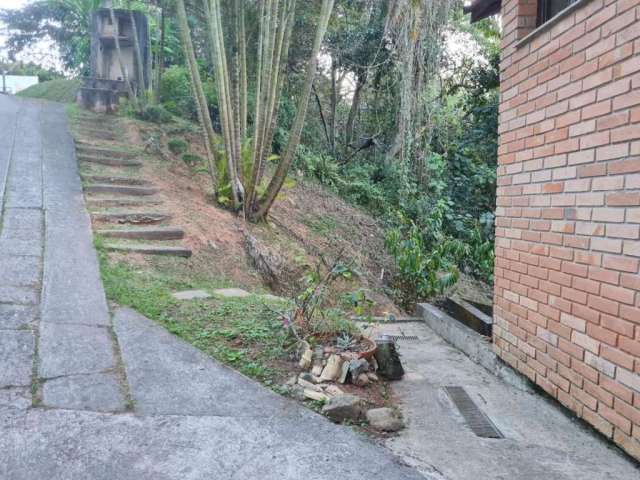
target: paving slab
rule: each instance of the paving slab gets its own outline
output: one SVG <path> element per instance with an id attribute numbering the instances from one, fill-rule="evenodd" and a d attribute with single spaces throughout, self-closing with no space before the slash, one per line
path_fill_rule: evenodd
<path id="1" fill-rule="evenodd" d="M 41 272 L 41 260 L 37 257 L 26 257 L 6 254 L 6 252 L 0 252 L 0 265 L 2 269 L 2 273 L 0 277 L 0 284 L 6 285 L 23 286 L 32 286 L 40 284 Z"/>
<path id="2" fill-rule="evenodd" d="M 37 307 L 31 306 L 4 304 L 0 304 L 0 329 L 25 329 L 32 325 L 36 320 L 38 316 L 38 312 Z"/>
<path id="3" fill-rule="evenodd" d="M 640 478 L 640 471 L 622 454 L 575 418 L 564 413 L 558 405 L 537 393 L 524 391 L 504 382 L 448 344 L 423 323 L 395 324 L 380 325 L 372 335 L 382 332 L 395 335 L 416 336 L 417 340 L 401 340 L 396 343 L 406 372 L 403 379 L 392 384 L 393 391 L 400 404 L 407 428 L 385 442 L 388 447 L 424 473 L 440 473 L 445 480 L 510 479 L 527 480 L 551 479 L 556 480 L 616 480 Z M 475 403 L 506 438 L 502 439 L 480 438 L 473 433 L 445 391 L 446 386 L 462 386 Z"/>
<path id="4" fill-rule="evenodd" d="M 255 480 L 412 480 L 437 479 L 431 476 L 424 477 L 402 464 L 388 452 L 345 427 L 336 426 L 316 414 L 316 420 L 301 425 L 297 418 L 246 418 L 220 417 L 111 415 L 91 412 L 35 409 L 0 418 L 0 478 L 15 480 L 45 479 L 50 480 L 88 479 L 95 480 L 184 480 L 188 479 Z"/>
<path id="5" fill-rule="evenodd" d="M 46 230 L 42 301 L 42 322 L 73 323 L 93 325 L 109 325 L 110 321 L 105 297 L 100 278 L 98 262 L 93 243 L 90 220 L 85 207 L 75 154 L 75 145 L 70 136 L 63 105 L 51 105 L 41 112 L 42 142 L 47 145 L 47 154 L 44 158 L 44 200 L 46 208 Z"/>
<path id="6" fill-rule="evenodd" d="M 218 363 L 194 347 L 173 335 L 152 321 L 130 309 L 117 309 L 114 314 L 113 321 L 136 411 L 145 414 L 231 415 L 236 416 L 266 416 L 285 413 L 291 407 L 287 400 L 232 370 Z"/>
<path id="7" fill-rule="evenodd" d="M 32 402 L 31 387 L 11 387 L 9 388 L 4 388 L 0 389 L 0 415 L 2 415 L 2 410 L 7 408 L 24 410 L 32 406 Z"/>
<path id="8" fill-rule="evenodd" d="M 44 382 L 42 389 L 42 402 L 46 407 L 110 412 L 123 411 L 125 407 L 125 399 L 119 382 L 115 375 L 111 373 L 103 374 L 75 375 L 57 378 Z"/>
<path id="9" fill-rule="evenodd" d="M 247 297 L 251 295 L 251 293 L 242 289 L 238 288 L 226 288 L 220 289 L 213 290 L 213 294 L 227 298 L 243 298 Z"/>
<path id="10" fill-rule="evenodd" d="M 185 300 L 204 299 L 211 298 L 211 294 L 203 290 L 188 290 L 184 291 L 176 292 L 172 293 L 172 297 L 179 300 Z"/>
<path id="11" fill-rule="evenodd" d="M 41 238 L 37 237 L 38 238 L 19 239 L 8 237 L 4 237 L 0 236 L 0 252 L 7 255 L 24 256 L 42 256 L 43 242 Z"/>
<path id="12" fill-rule="evenodd" d="M 113 350 L 113 345 L 110 333 L 106 328 L 101 327 L 71 324 L 61 324 L 41 322 L 40 328 L 39 351 L 39 377 L 44 378 L 51 378 L 61 376 L 78 374 L 97 373 L 114 367 L 116 363 Z"/>
<path id="13" fill-rule="evenodd" d="M 9 304 L 36 305 L 39 300 L 38 288 L 27 286 L 20 286 L 4 285 L 0 284 L 0 304 L 6 303 Z"/>
<path id="14" fill-rule="evenodd" d="M 5 208 L 2 227 L 2 235 L 5 235 L 7 232 L 19 230 L 26 230 L 28 234 L 33 234 L 34 231 L 42 231 L 44 217 L 41 209 L 17 208 Z"/>
<path id="15" fill-rule="evenodd" d="M 0 388 L 11 386 L 29 386 L 31 382 L 32 367 L 35 348 L 35 339 L 32 331 L 22 331 L 0 330 Z"/>

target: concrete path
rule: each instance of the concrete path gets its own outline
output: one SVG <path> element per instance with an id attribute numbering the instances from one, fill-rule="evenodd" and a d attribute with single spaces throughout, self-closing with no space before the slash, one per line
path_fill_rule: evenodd
<path id="1" fill-rule="evenodd" d="M 400 463 L 393 455 L 346 427 L 341 427 L 226 368 L 133 311 L 123 309 L 110 316 L 101 282 L 75 159 L 74 147 L 62 107 L 0 95 L 0 364 L 0 479 L 94 480 L 253 479 L 424 479 L 418 472 Z"/>
<path id="2" fill-rule="evenodd" d="M 529 480 L 628 480 L 640 478 L 640 468 L 622 453 L 580 422 L 564 413 L 557 404 L 536 393 L 516 388 L 503 382 L 444 341 L 422 322 L 377 326 L 378 332 L 396 335 L 418 337 L 413 340 L 400 340 L 398 344 L 406 374 L 403 380 L 394 384 L 394 391 L 401 404 L 407 427 L 399 436 L 387 440 L 387 447 L 423 472 L 444 480 L 476 480 L 480 479 Z M 481 438 L 473 433 L 444 389 L 449 386 L 462 386 L 475 403 L 505 437 L 503 439 Z"/>

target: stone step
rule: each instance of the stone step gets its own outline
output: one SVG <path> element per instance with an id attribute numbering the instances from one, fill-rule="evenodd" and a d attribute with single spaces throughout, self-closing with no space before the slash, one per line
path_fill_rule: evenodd
<path id="1" fill-rule="evenodd" d="M 150 206 L 158 205 L 162 204 L 162 200 L 136 197 L 126 198 L 128 197 L 118 197 L 114 198 L 88 198 L 86 199 L 88 206 L 95 208 L 108 208 L 127 207 Z"/>
<path id="2" fill-rule="evenodd" d="M 98 138 L 105 137 L 113 137 L 117 136 L 116 132 L 106 129 L 93 128 L 84 126 L 77 126 L 74 130 L 79 133 Z"/>
<path id="3" fill-rule="evenodd" d="M 187 258 L 192 255 L 192 251 L 188 248 L 177 246 L 162 246 L 139 244 L 140 245 L 118 244 L 105 244 L 106 250 L 129 253 L 138 253 L 154 255 L 161 255 L 178 256 Z"/>
<path id="4" fill-rule="evenodd" d="M 76 134 L 86 138 L 97 139 L 95 140 L 118 141 L 118 137 L 113 134 L 103 132 L 95 131 L 89 131 L 84 129 L 82 130 L 76 130 Z"/>
<path id="5" fill-rule="evenodd" d="M 96 147 L 89 144 L 80 143 L 76 145 L 76 153 L 84 155 L 95 156 L 112 158 L 123 159 L 134 159 L 137 153 L 112 150 L 105 148 Z"/>
<path id="6" fill-rule="evenodd" d="M 135 196 L 148 196 L 159 192 L 158 188 L 153 188 L 140 186 L 105 184 L 92 184 L 84 187 L 84 191 L 88 193 L 111 193 Z"/>
<path id="7" fill-rule="evenodd" d="M 129 185 L 142 186 L 152 186 L 152 183 L 142 179 L 131 177 L 112 176 L 104 175 L 83 175 L 83 179 L 91 182 L 95 184 Z"/>
<path id="8" fill-rule="evenodd" d="M 176 240 L 184 238 L 184 230 L 176 227 L 139 227 L 141 228 L 121 229 L 98 229 L 97 233 L 103 236 L 113 238 L 133 239 L 156 240 Z"/>
<path id="9" fill-rule="evenodd" d="M 93 163 L 110 166 L 121 167 L 139 167 L 143 165 L 140 161 L 123 159 L 116 159 L 112 158 L 95 156 L 79 155 L 78 157 L 79 161 Z"/>
<path id="10" fill-rule="evenodd" d="M 156 212 L 147 212 L 125 211 L 120 212 L 92 212 L 91 216 L 94 221 L 101 222 L 117 223 L 142 224 L 155 224 L 170 220 L 172 217 L 168 214 Z"/>

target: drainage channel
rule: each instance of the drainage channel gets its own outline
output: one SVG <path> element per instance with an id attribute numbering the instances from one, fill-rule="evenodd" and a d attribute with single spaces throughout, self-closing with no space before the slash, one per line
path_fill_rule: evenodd
<path id="1" fill-rule="evenodd" d="M 445 386 L 444 390 L 453 402 L 465 420 L 466 423 L 476 436 L 484 438 L 503 439 L 503 435 L 485 414 L 480 409 L 471 398 L 463 387 L 457 386 Z"/>

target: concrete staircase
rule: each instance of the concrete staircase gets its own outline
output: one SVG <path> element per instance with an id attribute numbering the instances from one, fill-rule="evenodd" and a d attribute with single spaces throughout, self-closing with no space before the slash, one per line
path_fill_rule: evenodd
<path id="1" fill-rule="evenodd" d="M 72 128 L 76 144 L 76 155 L 80 163 L 85 197 L 95 232 L 108 240 L 104 245 L 106 249 L 114 252 L 190 257 L 193 252 L 180 243 L 186 234 L 181 227 L 170 224 L 172 215 L 162 210 L 162 192 L 140 174 L 142 153 L 131 149 L 130 145 L 118 141 L 121 137 L 116 118 L 82 111 Z"/>

